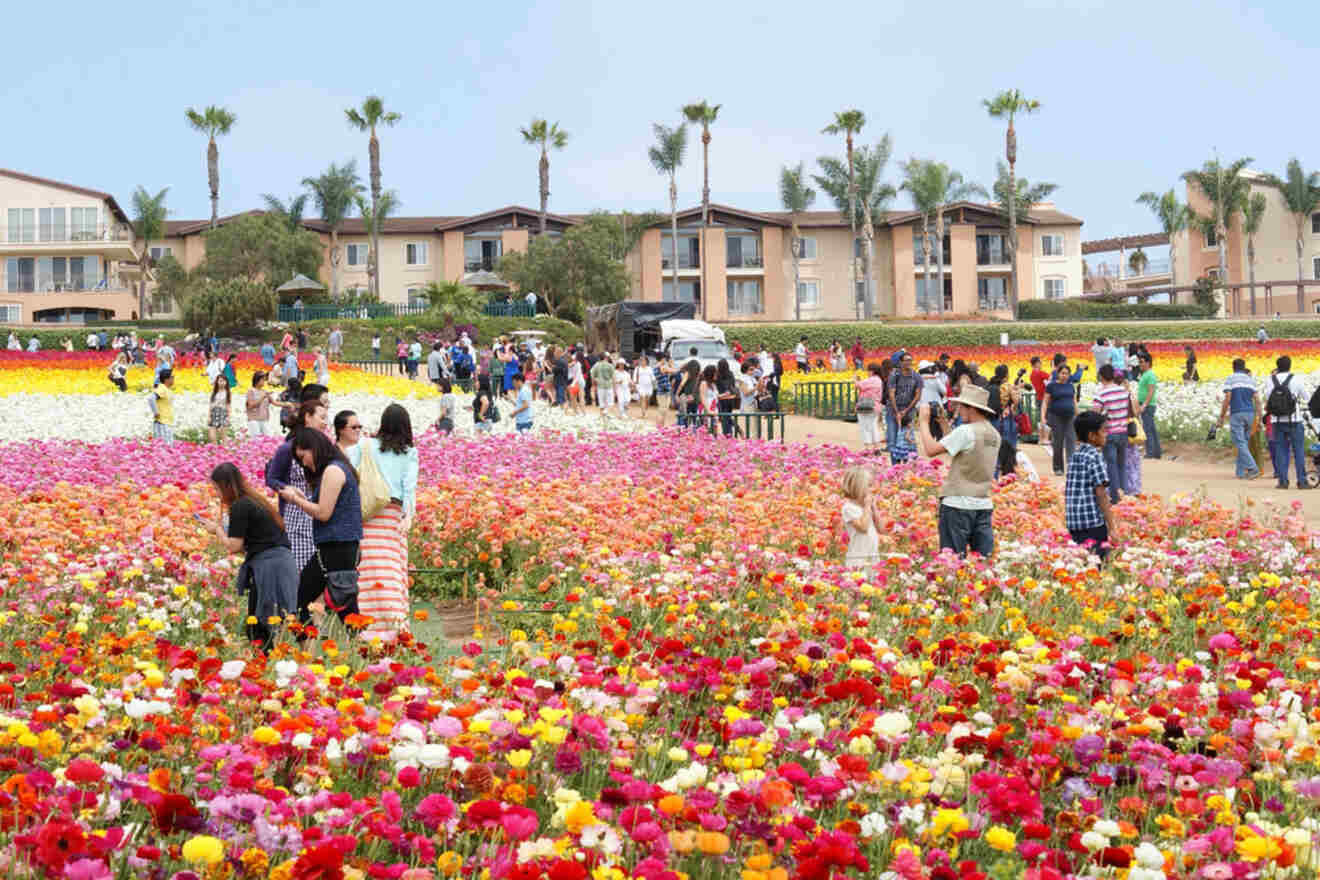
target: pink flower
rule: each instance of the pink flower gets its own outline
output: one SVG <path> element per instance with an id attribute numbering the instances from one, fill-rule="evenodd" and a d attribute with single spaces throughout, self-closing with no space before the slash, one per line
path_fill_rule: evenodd
<path id="1" fill-rule="evenodd" d="M 1208 644 L 1211 650 L 1218 651 L 1235 651 L 1238 647 L 1238 642 L 1236 638 L 1233 634 L 1226 632 L 1220 632 L 1210 638 Z"/>

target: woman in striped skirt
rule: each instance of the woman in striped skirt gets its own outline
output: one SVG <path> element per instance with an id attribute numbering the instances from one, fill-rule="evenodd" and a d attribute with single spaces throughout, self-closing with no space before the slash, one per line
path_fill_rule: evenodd
<path id="1" fill-rule="evenodd" d="M 292 437 L 300 427 L 309 427 L 324 432 L 327 427 L 327 407 L 318 400 L 310 400 L 301 403 L 293 418 L 288 437 L 277 449 L 265 468 L 265 484 L 278 494 L 285 486 L 292 486 L 306 496 L 310 491 L 303 467 L 297 462 L 292 451 Z M 299 572 L 315 553 L 312 518 L 296 504 L 280 498 L 279 509 Z"/>
<path id="2" fill-rule="evenodd" d="M 408 536 L 415 511 L 419 461 L 408 411 L 399 404 L 391 404 L 383 411 L 377 436 L 364 438 L 346 451 L 355 468 L 360 471 L 364 453 L 372 456 L 389 490 L 390 502 L 364 523 L 359 568 L 359 612 L 373 621 L 362 634 L 363 639 L 393 643 L 400 633 L 408 630 L 409 605 L 408 582 Z"/>

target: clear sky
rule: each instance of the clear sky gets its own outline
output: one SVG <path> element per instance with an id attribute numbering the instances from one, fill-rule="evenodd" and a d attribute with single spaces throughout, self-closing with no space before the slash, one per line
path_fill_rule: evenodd
<path id="1" fill-rule="evenodd" d="M 264 192 L 287 196 L 331 162 L 356 157 L 366 178 L 366 138 L 345 125 L 344 109 L 377 92 L 404 120 L 381 134 L 384 185 L 399 190 L 402 214 L 464 214 L 514 203 L 537 206 L 536 152 L 517 133 L 534 115 L 556 120 L 572 135 L 567 149 L 552 156 L 550 209 L 571 212 L 616 208 L 667 210 L 667 183 L 647 163 L 652 122 L 676 123 L 681 104 L 704 99 L 723 105 L 711 144 L 712 200 L 751 209 L 776 210 L 779 166 L 842 152 L 842 141 L 818 133 L 836 110 L 859 107 L 869 120 L 861 142 L 892 134 L 895 158 L 888 179 L 897 183 L 898 161 L 913 156 L 943 160 L 969 178 L 988 185 L 1004 146 L 1003 123 L 986 118 L 980 99 L 1012 86 L 1041 101 L 1042 112 L 1019 122 L 1019 174 L 1058 184 L 1057 205 L 1085 220 L 1084 238 L 1155 230 L 1152 217 L 1132 202 L 1140 191 L 1174 186 L 1178 173 L 1212 156 L 1254 156 L 1256 167 L 1279 172 L 1292 154 L 1310 168 L 1320 166 L 1320 122 L 1304 96 L 1313 90 L 1320 15 L 1316 0 L 1142 0 L 1035 0 L 1031 2 L 780 2 L 519 2 L 452 3 L 137 0 L 128 4 L 17 4 L 6 10 L 6 139 L 0 166 L 112 192 L 126 207 L 134 187 L 168 188 L 172 219 L 209 217 L 204 138 L 185 125 L 184 108 L 218 103 L 238 114 L 237 127 L 220 145 L 222 214 L 257 207 Z M 694 136 L 680 178 L 680 206 L 700 201 L 700 143 Z"/>

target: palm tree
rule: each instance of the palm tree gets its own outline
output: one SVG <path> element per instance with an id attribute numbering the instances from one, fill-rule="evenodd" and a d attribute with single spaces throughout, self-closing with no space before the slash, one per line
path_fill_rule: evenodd
<path id="1" fill-rule="evenodd" d="M 677 197 L 676 174 L 682 163 L 687 143 L 687 126 L 680 122 L 675 128 L 654 123 L 653 128 L 657 143 L 648 149 L 648 156 L 653 166 L 660 174 L 669 176 L 669 193 L 671 208 L 671 274 L 674 298 L 678 299 L 679 291 L 678 279 L 679 247 L 676 216 L 677 210 Z M 707 313 L 706 305 L 710 292 L 703 290 L 701 294 L 703 320 Z M 701 254 L 701 260 L 705 259 L 707 255 Z"/>
<path id="2" fill-rule="evenodd" d="M 549 123 L 544 119 L 534 118 L 529 127 L 520 129 L 521 135 L 526 143 L 540 146 L 541 152 L 539 163 L 540 233 L 545 235 L 547 228 L 546 216 L 549 193 L 549 164 L 548 153 L 550 149 L 564 149 L 568 140 L 568 134 L 559 128 L 558 123 Z"/>
<path id="3" fill-rule="evenodd" d="M 992 189 L 995 202 L 1007 217 L 1029 217 L 1032 206 L 1047 199 L 1057 188 L 1057 184 L 1047 183 L 1031 184 L 1028 180 L 1018 177 L 1000 160 L 997 164 L 997 179 Z M 1014 267 L 1010 275 L 1013 288 L 1010 292 L 1009 301 L 1016 317 L 1017 312 L 1016 297 L 1017 274 Z M 1010 250 L 1016 247 L 1016 236 L 1010 232 Z M 1016 266 L 1015 257 L 1011 267 Z"/>
<path id="4" fill-rule="evenodd" d="M 680 110 L 687 121 L 701 126 L 701 137 L 703 156 L 703 174 L 701 240 L 700 250 L 704 253 L 708 246 L 707 235 L 709 221 L 710 199 L 709 176 L 709 160 L 710 126 L 716 121 L 721 105 L 710 105 L 704 100 L 700 102 L 686 105 Z M 701 265 L 702 287 L 706 288 L 706 277 L 707 261 L 702 258 Z"/>
<path id="5" fill-rule="evenodd" d="M 1205 216 L 1193 213 L 1192 218 L 1203 233 L 1213 233 L 1216 239 L 1220 285 L 1227 283 L 1227 252 L 1226 248 L 1227 228 L 1233 217 L 1245 207 L 1250 191 L 1250 182 L 1241 174 L 1253 160 L 1249 157 L 1243 157 L 1224 167 L 1217 158 L 1205 162 L 1201 168 L 1188 171 L 1182 175 L 1185 180 L 1197 186 L 1206 196 L 1211 206 L 1211 215 Z M 1218 303 L 1221 314 L 1224 306 L 1222 297 Z"/>
<path id="6" fill-rule="evenodd" d="M 966 181 L 960 173 L 952 170 L 944 163 L 932 162 L 931 181 L 936 197 L 935 222 L 935 247 L 938 276 L 936 291 L 936 297 L 938 304 L 938 311 L 942 316 L 944 309 L 944 254 L 943 250 L 944 228 L 944 210 L 951 204 L 977 196 L 988 199 L 988 193 L 982 185 Z"/>
<path id="7" fill-rule="evenodd" d="M 835 135 L 843 133 L 845 137 L 846 156 L 849 175 L 849 189 L 848 212 L 850 224 L 852 254 L 850 258 L 851 274 L 850 282 L 856 282 L 856 214 L 857 188 L 854 173 L 854 148 L 853 136 L 863 128 L 866 121 L 861 110 L 852 109 L 835 113 L 834 121 L 823 129 L 821 133 Z M 871 318 L 872 304 L 869 278 L 864 305 L 866 318 Z"/>
<path id="8" fill-rule="evenodd" d="M 815 190 L 805 185 L 804 174 L 804 163 L 799 162 L 796 168 L 782 167 L 780 174 L 780 196 L 782 207 L 791 214 L 790 242 L 794 276 L 795 320 L 801 320 L 800 297 L 800 263 L 799 244 L 800 240 L 799 215 L 809 209 L 814 202 L 816 194 Z"/>
<path id="9" fill-rule="evenodd" d="M 304 193 L 291 197 L 287 203 L 275 196 L 269 193 L 261 195 L 268 211 L 284 222 L 290 231 L 296 232 L 301 226 L 308 195 Z"/>
<path id="10" fill-rule="evenodd" d="M 228 135 L 236 121 L 236 116 L 225 108 L 211 105 L 200 112 L 192 108 L 186 109 L 186 119 L 194 130 L 208 134 L 207 161 L 208 180 L 212 210 L 209 228 L 214 229 L 218 219 L 218 193 L 219 189 L 217 136 Z"/>
<path id="11" fill-rule="evenodd" d="M 922 264 L 924 271 L 924 288 L 928 295 L 932 284 L 932 270 L 930 258 L 931 242 L 931 231 L 934 216 L 939 206 L 939 189 L 933 162 L 914 158 L 903 165 L 904 181 L 900 188 L 909 192 L 915 209 L 922 214 L 922 231 L 921 242 Z M 942 283 L 940 300 L 942 305 Z"/>
<path id="12" fill-rule="evenodd" d="M 369 172 L 372 209 L 372 215 L 383 218 L 385 214 L 380 212 L 379 202 L 382 196 L 381 186 L 380 149 L 376 131 L 378 125 L 393 126 L 402 118 L 398 112 L 386 111 L 381 97 L 371 94 L 363 102 L 360 108 L 347 108 L 345 112 L 348 123 L 361 132 L 369 132 Z M 379 225 L 377 224 L 371 239 L 371 259 L 376 260 L 379 247 Z M 379 274 L 373 272 L 373 293 L 379 298 Z"/>
<path id="13" fill-rule="evenodd" d="M 1141 276 L 1144 272 L 1149 263 L 1148 258 L 1143 249 L 1139 247 L 1131 253 L 1128 259 L 1128 265 L 1132 272 L 1133 276 Z"/>
<path id="14" fill-rule="evenodd" d="M 1169 238 L 1170 287 L 1177 287 L 1176 271 L 1176 241 L 1179 234 L 1187 229 L 1191 216 L 1188 207 L 1179 201 L 1173 188 L 1162 194 L 1151 192 L 1144 192 L 1136 199 L 1137 203 L 1149 207 L 1158 219 L 1163 233 Z M 1176 302 L 1176 294 L 1170 293 L 1171 302 Z"/>
<path id="15" fill-rule="evenodd" d="M 1262 193 L 1254 193 L 1249 196 L 1242 208 L 1243 231 L 1247 241 L 1247 254 L 1251 315 L 1256 315 L 1256 298 L 1254 273 L 1255 253 L 1254 242 L 1255 236 L 1259 233 L 1267 206 L 1266 196 Z"/>
<path id="16" fill-rule="evenodd" d="M 139 282 L 139 304 L 138 315 L 142 317 L 146 316 L 146 285 L 148 268 L 150 264 L 150 241 L 163 236 L 165 220 L 168 211 L 165 205 L 168 187 L 164 188 L 153 196 L 143 186 L 138 186 L 132 196 L 133 222 L 135 231 L 143 237 L 143 247 L 139 263 L 141 274 Z"/>
<path id="17" fill-rule="evenodd" d="M 315 201 L 322 220 L 328 227 L 331 241 L 330 258 L 332 285 L 332 298 L 337 300 L 339 296 L 339 280 L 338 271 L 341 257 L 338 241 L 339 229 L 352 210 L 356 199 L 363 191 L 357 171 L 355 159 L 351 159 L 341 167 L 332 163 L 326 171 L 316 178 L 304 178 L 301 183 L 310 190 Z"/>
<path id="18" fill-rule="evenodd" d="M 1015 127 L 1015 116 L 1020 113 L 1024 115 L 1037 112 L 1041 106 L 1037 100 L 1025 98 L 1019 90 L 1014 89 L 1001 92 L 992 99 L 983 100 L 983 104 L 991 118 L 1007 118 L 1006 147 L 1006 157 L 1008 164 L 1008 176 L 1007 191 L 1013 193 L 1019 191 L 1015 182 L 1016 174 L 1017 142 Z M 1017 216 L 1015 199 L 1010 199 L 1008 203 L 1009 221 L 1010 281 L 1009 301 L 1014 319 L 1018 317 Z"/>
<path id="19" fill-rule="evenodd" d="M 401 205 L 397 193 L 393 189 L 380 194 L 378 198 L 369 203 L 359 195 L 354 195 L 354 201 L 364 221 L 366 232 L 372 241 L 377 241 L 383 221 L 391 215 Z M 379 286 L 377 250 L 373 247 L 368 256 L 367 270 L 369 277 L 371 293 L 379 302 Z"/>
<path id="20" fill-rule="evenodd" d="M 813 176 L 814 181 L 832 198 L 840 212 L 849 209 L 851 199 L 850 225 L 862 225 L 865 245 L 863 252 L 863 273 L 867 283 L 866 307 L 868 316 L 873 312 L 873 219 L 876 214 L 882 214 L 897 193 L 896 188 L 881 181 L 893 147 L 889 136 L 885 135 L 874 147 L 859 147 L 854 152 L 852 172 L 843 161 L 832 157 L 822 157 L 817 160 L 823 174 Z"/>
<path id="21" fill-rule="evenodd" d="M 1269 182 L 1281 190 L 1285 204 L 1295 223 L 1298 282 L 1304 279 L 1303 264 L 1305 225 L 1313 214 L 1320 209 L 1320 172 L 1306 173 L 1301 164 L 1295 157 L 1288 162 L 1284 178 L 1269 177 Z M 1298 313 L 1305 310 L 1303 290 L 1299 282 L 1298 291 Z"/>

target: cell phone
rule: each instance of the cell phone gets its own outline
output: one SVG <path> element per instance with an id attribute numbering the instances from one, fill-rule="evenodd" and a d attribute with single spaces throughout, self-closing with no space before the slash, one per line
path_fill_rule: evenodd
<path id="1" fill-rule="evenodd" d="M 205 519 L 202 515 L 197 513 L 193 513 L 193 518 L 201 523 L 205 523 Z"/>

